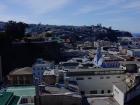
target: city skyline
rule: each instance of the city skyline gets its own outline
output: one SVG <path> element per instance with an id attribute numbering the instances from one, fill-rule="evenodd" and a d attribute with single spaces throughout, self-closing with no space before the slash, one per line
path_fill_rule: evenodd
<path id="1" fill-rule="evenodd" d="M 133 32 L 140 32 L 140 23 L 138 20 L 140 17 L 140 1 L 138 0 L 87 0 L 60 0 L 56 2 L 55 0 L 23 0 L 25 1 L 19 0 L 3 0 L 5 1 L 0 1 L 0 21 L 6 21 L 10 20 L 21 21 L 28 23 L 39 23 L 57 25 L 92 25 L 101 24 L 104 26 L 108 26 L 106 27 L 112 26 L 113 29 L 117 29 L 122 30 Z"/>

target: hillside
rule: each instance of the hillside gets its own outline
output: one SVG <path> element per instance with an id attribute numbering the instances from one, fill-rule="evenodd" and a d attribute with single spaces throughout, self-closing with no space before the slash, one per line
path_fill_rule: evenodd
<path id="1" fill-rule="evenodd" d="M 100 24 L 88 26 L 70 26 L 62 25 L 64 26 L 52 25 L 35 24 L 28 24 L 28 28 L 26 30 L 26 34 L 31 35 L 35 35 L 45 32 L 50 31 L 52 32 L 54 36 L 67 37 L 71 38 L 74 41 L 78 41 L 95 40 L 102 39 L 104 40 L 117 41 L 117 37 L 132 37 L 132 34 L 129 32 L 125 31 L 115 30 L 110 27 L 105 27 Z M 0 31 L 4 31 L 5 29 L 5 24 L 7 23 L 3 22 L 0 22 Z"/>

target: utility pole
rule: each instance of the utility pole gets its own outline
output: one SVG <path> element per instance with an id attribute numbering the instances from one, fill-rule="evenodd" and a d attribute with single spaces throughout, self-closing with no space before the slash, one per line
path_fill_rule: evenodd
<path id="1" fill-rule="evenodd" d="M 38 78 L 35 77 L 35 94 L 36 92 L 35 97 L 35 105 L 40 105 L 40 100 L 39 91 Z"/>
<path id="2" fill-rule="evenodd" d="M 0 81 L 2 81 L 2 66 L 1 55 L 0 58 Z"/>

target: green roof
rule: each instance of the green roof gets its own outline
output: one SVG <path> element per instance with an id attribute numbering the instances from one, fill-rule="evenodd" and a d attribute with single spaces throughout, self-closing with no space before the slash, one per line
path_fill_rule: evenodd
<path id="1" fill-rule="evenodd" d="M 20 96 L 35 96 L 35 87 L 33 86 L 17 86 L 15 87 L 9 87 L 7 88 L 7 92 L 12 92 L 15 94 L 13 95 Z"/>
<path id="2" fill-rule="evenodd" d="M 13 96 L 13 93 L 11 92 L 4 92 L 3 95 L 0 96 L 0 105 L 7 105 L 9 103 Z"/>

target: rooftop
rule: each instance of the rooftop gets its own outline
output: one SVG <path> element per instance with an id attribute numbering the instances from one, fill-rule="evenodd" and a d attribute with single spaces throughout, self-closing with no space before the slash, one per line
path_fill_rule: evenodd
<path id="1" fill-rule="evenodd" d="M 17 103 L 19 99 L 19 97 L 18 96 L 14 96 L 12 92 L 5 92 L 1 95 L 0 96 L 0 105 L 17 105 Z"/>
<path id="2" fill-rule="evenodd" d="M 67 71 L 74 72 L 77 71 L 75 72 L 86 71 L 118 71 L 116 70 L 120 71 L 124 71 L 124 69 L 120 68 L 101 68 L 95 67 L 93 68 L 85 68 L 87 69 L 83 68 L 84 69 L 80 68 L 74 69 L 70 69 Z"/>
<path id="3" fill-rule="evenodd" d="M 13 95 L 13 93 L 9 92 L 4 92 L 3 95 L 0 96 L 0 104 L 2 105 L 6 105 L 6 103 L 8 103 L 10 99 Z"/>
<path id="4" fill-rule="evenodd" d="M 64 88 L 51 87 L 47 87 L 49 86 L 45 87 L 45 90 L 51 93 L 52 94 L 63 94 L 69 92 L 70 92 L 70 91 Z"/>
<path id="5" fill-rule="evenodd" d="M 76 70 L 72 69 L 67 72 L 67 76 L 84 76 L 87 75 L 85 76 L 90 75 L 109 75 L 124 74 L 125 72 L 126 71 L 120 68 L 91 68 L 93 69 L 87 68 L 89 69 L 74 69 Z"/>
<path id="6" fill-rule="evenodd" d="M 88 103 L 89 101 L 90 105 L 119 105 L 116 100 L 112 97 L 99 97 L 95 98 L 88 98 Z"/>
<path id="7" fill-rule="evenodd" d="M 119 83 L 114 83 L 114 84 L 121 92 L 126 93 L 129 89 L 125 82 L 117 82 Z"/>
<path id="8" fill-rule="evenodd" d="M 7 92 L 12 92 L 15 94 L 13 95 L 20 96 L 35 96 L 35 87 L 33 86 L 19 86 L 15 87 L 8 87 Z"/>
<path id="9" fill-rule="evenodd" d="M 55 75 L 55 71 L 53 70 L 45 70 L 43 74 L 44 75 Z"/>
<path id="10" fill-rule="evenodd" d="M 10 75 L 21 75 L 28 74 L 32 74 L 32 68 L 30 67 L 23 67 L 25 68 L 16 69 L 11 72 L 10 71 Z"/>

